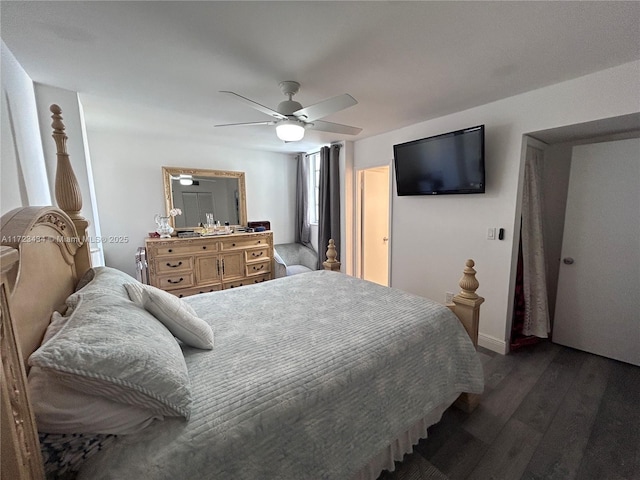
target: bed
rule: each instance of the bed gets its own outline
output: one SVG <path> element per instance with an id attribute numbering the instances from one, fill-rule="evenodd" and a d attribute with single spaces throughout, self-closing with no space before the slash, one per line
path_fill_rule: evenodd
<path id="1" fill-rule="evenodd" d="M 82 203 L 65 148 L 66 135 L 58 106 L 51 107 L 58 158 L 55 207 L 25 207 L 2 216 L 2 474 L 10 478 L 44 478 L 43 455 L 50 473 L 55 462 L 60 473 L 81 479 L 334 479 L 375 480 L 383 469 L 392 469 L 452 403 L 473 410 L 483 389 L 482 369 L 475 351 L 480 303 L 473 261 L 467 260 L 460 283 L 461 290 L 450 306 L 337 273 L 335 254 L 330 250 L 325 270 L 279 279 L 238 289 L 170 299 L 117 270 L 90 266 L 87 244 L 81 241 L 87 225 L 80 213 Z M 72 397 L 87 419 L 72 418 L 54 426 L 43 412 L 61 390 Z"/>

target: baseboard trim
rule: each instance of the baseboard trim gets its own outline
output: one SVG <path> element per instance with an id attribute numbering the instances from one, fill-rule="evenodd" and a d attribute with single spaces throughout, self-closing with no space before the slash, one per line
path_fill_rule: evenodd
<path id="1" fill-rule="evenodd" d="M 504 340 L 500 340 L 494 337 L 482 333 L 478 333 L 478 345 L 482 347 L 495 352 L 503 355 L 507 354 L 509 350 L 507 344 Z"/>

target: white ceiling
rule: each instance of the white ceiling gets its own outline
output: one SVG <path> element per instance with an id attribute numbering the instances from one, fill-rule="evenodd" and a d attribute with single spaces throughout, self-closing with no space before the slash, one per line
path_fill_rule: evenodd
<path id="1" fill-rule="evenodd" d="M 363 138 L 639 59 L 640 55 L 640 2 L 451 2 L 329 2 L 325 1 L 251 2 L 18 2 L 0 1 L 1 38 L 34 81 L 80 92 L 89 129 L 126 128 L 136 133 L 192 135 L 196 140 L 282 152 L 307 151 L 335 140 Z M 296 80 L 303 86 L 295 99 L 306 106 L 345 92 L 357 98 L 359 104 L 323 119 L 364 128 L 356 138 L 309 131 L 302 142 L 285 144 L 276 139 L 272 126 L 215 128 L 213 124 L 269 120 L 268 116 L 219 93 L 229 89 L 274 109 L 284 98 L 277 85 L 281 80 Z"/>

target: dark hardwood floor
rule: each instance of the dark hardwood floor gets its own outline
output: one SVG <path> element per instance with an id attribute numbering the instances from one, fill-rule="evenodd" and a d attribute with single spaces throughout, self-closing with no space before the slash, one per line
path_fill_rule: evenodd
<path id="1" fill-rule="evenodd" d="M 429 429 L 429 438 L 420 442 L 393 473 L 384 472 L 378 480 L 418 480 L 415 466 L 427 460 L 449 479 L 498 480 L 603 480 L 640 479 L 640 367 L 634 366 L 550 343 L 544 342 L 504 356 L 481 348 L 479 352 L 485 371 L 486 388 L 480 406 L 470 415 L 451 407 L 445 413 L 441 421 Z"/>

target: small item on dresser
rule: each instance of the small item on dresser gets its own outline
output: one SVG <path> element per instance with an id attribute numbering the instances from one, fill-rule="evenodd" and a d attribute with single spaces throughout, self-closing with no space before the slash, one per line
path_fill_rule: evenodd
<path id="1" fill-rule="evenodd" d="M 154 231 L 155 232 L 149 232 L 148 235 L 151 238 L 160 238 L 160 234 Z"/>
<path id="2" fill-rule="evenodd" d="M 248 223 L 247 227 L 252 228 L 256 231 L 258 231 L 271 230 L 270 225 L 270 221 L 252 221 Z M 257 230 L 258 227 L 264 227 L 264 230 Z"/>
<path id="3" fill-rule="evenodd" d="M 200 235 L 201 234 L 194 231 L 181 231 L 179 232 L 178 233 L 178 237 L 181 238 L 186 238 L 199 237 Z"/>

